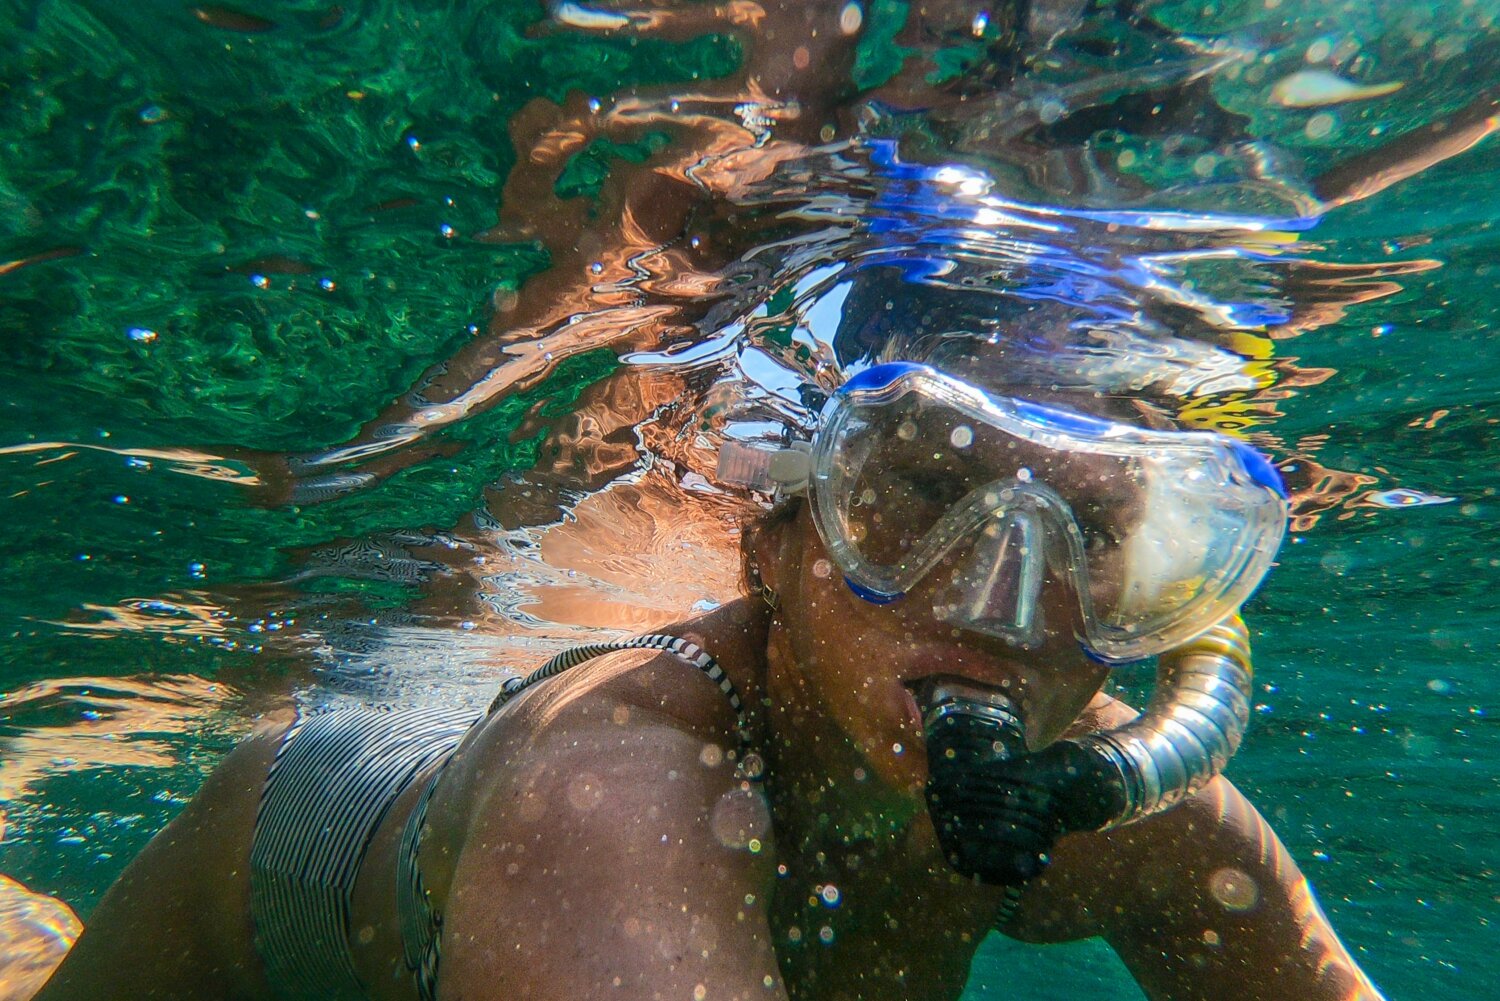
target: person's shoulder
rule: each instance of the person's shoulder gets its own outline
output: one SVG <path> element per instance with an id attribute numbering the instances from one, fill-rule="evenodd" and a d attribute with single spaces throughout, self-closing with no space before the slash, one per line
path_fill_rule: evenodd
<path id="1" fill-rule="evenodd" d="M 776 970 L 762 911 L 749 902 L 768 899 L 775 877 L 770 808 L 759 788 L 737 775 L 733 755 L 733 716 L 719 690 L 698 669 L 668 654 L 637 651 L 590 660 L 516 698 L 493 723 L 495 743 L 465 769 L 472 779 L 444 925 L 444 990 L 475 988 L 494 983 L 493 956 L 511 963 L 505 982 L 529 996 L 597 995 L 598 983 L 577 977 L 600 966 L 577 962 L 575 950 L 548 943 L 586 942 L 612 977 L 637 970 L 635 981 L 658 987 L 687 963 L 726 957 L 755 958 L 750 983 L 756 987 Z M 687 982 L 739 983 L 711 965 Z M 666 944 L 699 940 L 720 942 L 723 949 L 683 952 Z M 492 942 L 526 942 L 514 952 L 496 950 Z"/>
<path id="2" fill-rule="evenodd" d="M 693 824 L 703 822 L 724 797 L 750 793 L 735 767 L 738 738 L 735 714 L 718 686 L 695 666 L 670 653 L 634 650 L 608 654 L 577 666 L 517 697 L 486 729 L 484 744 L 466 755 L 459 769 L 477 781 L 481 801 L 503 788 L 505 800 L 531 805 L 528 809 L 502 811 L 495 822 L 545 830 L 560 825 L 590 829 L 602 846 L 621 833 L 621 818 L 650 816 L 658 820 Z"/>
<path id="3" fill-rule="evenodd" d="M 522 696 L 514 708 L 525 727 L 579 729 L 676 731 L 699 741 L 733 735 L 737 719 L 728 697 L 702 669 L 675 653 L 652 650 L 624 650 L 602 655 L 538 686 L 538 690 Z"/>
<path id="4" fill-rule="evenodd" d="M 632 763 L 710 779 L 712 775 L 698 775 L 698 760 L 731 762 L 738 742 L 737 718 L 724 692 L 697 667 L 671 652 L 638 649 L 613 652 L 580 663 L 521 692 L 490 718 L 465 746 L 454 774 L 470 776 L 486 788 L 518 780 L 534 781 L 533 770 L 609 767 L 610 771 L 630 770 Z M 732 765 L 722 769 L 718 785 L 731 782 Z"/>

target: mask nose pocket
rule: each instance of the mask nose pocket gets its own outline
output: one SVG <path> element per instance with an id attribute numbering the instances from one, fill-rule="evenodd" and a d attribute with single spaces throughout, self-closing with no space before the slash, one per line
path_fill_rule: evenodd
<path id="1" fill-rule="evenodd" d="M 950 579 L 934 601 L 934 613 L 940 620 L 1001 638 L 1026 648 L 1039 645 L 1044 636 L 1044 617 L 1040 600 L 1046 573 L 1043 526 L 1034 512 L 1019 510 L 997 515 L 986 524 L 968 556 L 960 560 Z"/>

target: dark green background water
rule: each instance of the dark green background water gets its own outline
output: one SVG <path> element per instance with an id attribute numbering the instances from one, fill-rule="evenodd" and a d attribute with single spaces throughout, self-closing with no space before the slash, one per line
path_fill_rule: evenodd
<path id="1" fill-rule="evenodd" d="M 64 255 L 0 275 L 0 446 L 50 441 L 131 449 L 194 446 L 303 451 L 340 442 L 484 324 L 489 298 L 547 265 L 541 251 L 445 238 L 490 226 L 512 155 L 506 123 L 527 100 L 720 75 L 739 57 L 732 41 L 711 37 L 681 46 L 526 34 L 540 12 L 532 3 L 357 2 L 332 19 L 321 2 L 258 4 L 275 29 L 252 33 L 207 25 L 182 3 L 0 3 L 0 263 L 58 250 Z M 1317 234 L 1331 260 L 1438 258 L 1443 268 L 1406 279 L 1404 291 L 1284 347 L 1286 353 L 1337 374 L 1286 403 L 1275 429 L 1285 440 L 1328 434 L 1319 462 L 1458 500 L 1443 506 L 1333 514 L 1289 540 L 1280 567 L 1251 606 L 1263 706 L 1231 775 L 1274 822 L 1354 953 L 1391 996 L 1500 996 L 1495 970 L 1500 751 L 1495 660 L 1500 632 L 1499 349 L 1494 337 L 1500 144 L 1490 144 L 1330 217 Z M 506 435 L 537 398 L 568 400 L 601 369 L 584 358 L 533 391 L 447 433 L 470 447 L 335 504 L 266 508 L 240 486 L 133 465 L 108 450 L 38 466 L 54 452 L 0 456 L 0 692 L 43 679 L 158 672 L 239 679 L 283 668 L 238 642 L 173 644 L 148 636 L 85 637 L 49 624 L 126 598 L 268 581 L 287 571 L 289 549 L 418 524 L 453 526 L 489 482 L 534 458 Z M 11 804 L 0 870 L 86 912 L 133 851 L 178 808 L 238 729 L 232 713 L 196 733 L 163 735 L 176 767 L 67 770 Z M 1213 17 L 1162 7 L 1162 19 L 1194 33 L 1222 32 L 1286 47 L 1356 31 L 1389 76 L 1412 81 L 1381 113 L 1396 126 L 1462 105 L 1493 63 L 1495 5 L 1383 6 L 1376 20 L 1304 6 L 1216 8 Z M 975 969 L 972 996 L 1134 997 L 1119 965 L 1094 943 L 1042 951 L 994 940 Z M 252 263 L 275 255 L 309 263 L 311 272 L 251 282 Z M 11 737 L 79 711 L 61 701 L 6 725 Z M 1311 162 L 1381 141 L 1351 127 L 1335 149 L 1301 142 Z M 1295 137 L 1299 124 L 1259 112 L 1267 129 Z M 578 164 L 580 190 L 606 164 Z"/>

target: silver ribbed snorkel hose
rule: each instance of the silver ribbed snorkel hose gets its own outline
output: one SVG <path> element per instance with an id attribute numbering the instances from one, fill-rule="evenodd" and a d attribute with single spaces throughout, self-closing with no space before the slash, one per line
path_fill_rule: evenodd
<path id="1" fill-rule="evenodd" d="M 1161 656 L 1155 690 L 1146 711 L 1131 722 L 1113 730 L 1075 739 L 1077 743 L 1102 755 L 1117 771 L 1125 796 L 1125 809 L 1104 826 L 1108 830 L 1171 808 L 1199 791 L 1223 769 L 1239 746 L 1249 719 L 1253 671 L 1248 631 L 1242 618 L 1235 614 L 1184 646 Z"/>

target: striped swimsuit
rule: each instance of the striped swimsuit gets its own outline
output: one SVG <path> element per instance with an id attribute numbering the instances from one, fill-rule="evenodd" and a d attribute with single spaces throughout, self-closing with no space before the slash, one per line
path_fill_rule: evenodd
<path id="1" fill-rule="evenodd" d="M 287 1001 L 365 1001 L 367 994 L 357 975 L 349 943 L 351 895 L 369 844 L 393 803 L 422 772 L 437 764 L 403 828 L 398 858 L 397 911 L 405 959 L 423 1001 L 435 1001 L 441 918 L 429 903 L 417 863 L 426 812 L 443 770 L 466 733 L 532 685 L 594 657 L 623 649 L 654 649 L 678 655 L 716 682 L 734 710 L 739 724 L 742 774 L 753 775 L 742 703 L 732 684 L 714 659 L 691 642 L 674 637 L 654 635 L 613 643 L 592 644 L 563 651 L 526 677 L 508 680 L 485 714 L 447 708 L 404 710 L 357 708 L 326 709 L 305 714 L 284 734 L 262 791 L 251 851 L 251 908 L 256 944 L 274 993 Z"/>

